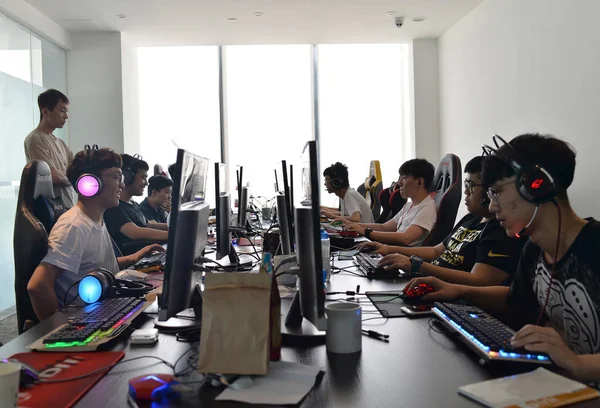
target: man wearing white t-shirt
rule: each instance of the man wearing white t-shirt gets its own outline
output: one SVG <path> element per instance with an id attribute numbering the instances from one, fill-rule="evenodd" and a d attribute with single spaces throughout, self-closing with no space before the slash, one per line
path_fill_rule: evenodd
<path id="1" fill-rule="evenodd" d="M 150 245 L 131 255 L 117 258 L 115 254 L 110 236 L 103 221 L 104 210 L 118 205 L 123 185 L 122 164 L 121 157 L 109 149 L 88 149 L 78 153 L 68 168 L 66 175 L 71 183 L 75 187 L 80 176 L 86 173 L 94 175 L 99 181 L 99 192 L 91 197 L 79 196 L 77 204 L 61 216 L 50 232 L 48 240 L 48 252 L 32 275 L 27 288 L 35 313 L 40 321 L 52 315 L 58 307 L 62 306 L 65 299 L 73 300 L 78 290 L 67 293 L 70 287 L 76 288 L 76 282 L 83 278 L 90 270 L 101 268 L 116 273 L 155 251 L 164 251 L 161 245 Z"/>
<path id="2" fill-rule="evenodd" d="M 371 240 L 393 245 L 410 246 L 420 246 L 437 222 L 437 211 L 435 202 L 429 195 L 429 188 L 434 176 L 434 166 L 425 159 L 414 159 L 406 162 L 399 169 L 400 177 L 398 181 L 400 193 L 402 197 L 409 200 L 398 213 L 395 217 L 383 224 L 371 223 L 352 223 L 344 222 L 349 230 L 355 231 Z"/>
<path id="3" fill-rule="evenodd" d="M 374 222 L 373 214 L 368 203 L 364 197 L 355 190 L 349 187 L 348 167 L 337 161 L 336 163 L 324 170 L 323 174 L 325 181 L 325 186 L 328 193 L 337 195 L 340 199 L 341 206 L 341 210 L 328 207 L 321 206 L 321 213 L 329 218 L 334 219 L 347 220 L 353 222 L 370 223 Z"/>

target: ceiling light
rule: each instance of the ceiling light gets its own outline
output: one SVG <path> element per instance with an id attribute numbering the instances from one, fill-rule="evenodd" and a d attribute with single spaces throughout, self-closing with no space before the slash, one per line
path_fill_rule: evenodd
<path id="1" fill-rule="evenodd" d="M 421 22 L 425 21 L 426 17 L 413 17 L 412 20 L 414 22 Z"/>
<path id="2" fill-rule="evenodd" d="M 228 18 L 229 23 L 230 22 L 234 22 L 237 21 L 237 18 Z"/>
<path id="3" fill-rule="evenodd" d="M 385 13 L 387 14 L 386 15 L 390 16 L 394 16 L 398 13 L 395 11 L 389 11 Z"/>
<path id="4" fill-rule="evenodd" d="M 117 14 L 116 17 L 120 19 L 122 19 L 126 18 L 126 15 L 124 14 Z"/>
<path id="5" fill-rule="evenodd" d="M 263 16 L 265 14 L 262 12 L 256 12 L 255 11 L 254 16 L 259 17 Z"/>

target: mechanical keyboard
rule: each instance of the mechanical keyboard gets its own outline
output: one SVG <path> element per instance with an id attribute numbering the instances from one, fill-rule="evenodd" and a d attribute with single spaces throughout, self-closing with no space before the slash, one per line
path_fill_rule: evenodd
<path id="1" fill-rule="evenodd" d="M 360 253 L 360 252 L 354 256 L 355 263 L 369 279 L 396 278 L 410 276 L 402 270 L 396 269 L 387 270 L 382 267 L 377 266 L 379 262 L 383 257 L 381 254 L 371 253 Z"/>
<path id="2" fill-rule="evenodd" d="M 155 267 L 164 267 L 166 260 L 166 252 L 159 252 L 161 253 L 154 254 L 143 258 L 139 261 L 133 265 L 132 269 L 138 270 L 150 268 Z"/>
<path id="3" fill-rule="evenodd" d="M 30 349 L 41 351 L 93 351 L 99 346 L 119 336 L 131 323 L 151 302 L 147 302 L 144 298 L 112 298 L 89 305 L 78 311 L 74 317 L 69 317 L 69 322 L 59 327 L 29 346 Z"/>
<path id="4" fill-rule="evenodd" d="M 510 340 L 514 334 L 513 330 L 497 319 L 477 307 L 458 304 L 442 303 L 435 302 L 432 310 L 434 314 L 444 326 L 458 333 L 463 341 L 486 361 L 516 361 L 540 364 L 552 364 L 548 355 L 543 353 L 529 352 L 523 348 L 515 349 L 510 344 Z"/>

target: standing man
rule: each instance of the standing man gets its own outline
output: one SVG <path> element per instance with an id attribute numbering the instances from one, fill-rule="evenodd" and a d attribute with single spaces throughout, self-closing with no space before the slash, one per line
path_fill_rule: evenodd
<path id="1" fill-rule="evenodd" d="M 73 153 L 63 140 L 53 135 L 54 129 L 63 128 L 68 118 L 69 101 L 66 95 L 55 89 L 50 89 L 38 95 L 38 105 L 40 112 L 40 123 L 25 139 L 24 148 L 27 161 L 36 160 L 41 160 L 47 163 L 50 167 L 55 196 L 61 196 L 64 207 L 69 208 L 73 207 L 77 201 L 77 196 L 66 175 L 67 166 L 73 161 Z"/>

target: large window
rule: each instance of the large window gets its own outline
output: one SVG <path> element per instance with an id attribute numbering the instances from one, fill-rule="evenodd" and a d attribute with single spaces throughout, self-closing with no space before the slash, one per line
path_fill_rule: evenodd
<path id="1" fill-rule="evenodd" d="M 250 182 L 250 195 L 274 197 L 274 169 L 281 170 L 280 161 L 285 159 L 291 164 L 299 162 L 304 144 L 313 138 L 312 128 L 311 47 L 307 45 L 273 45 L 271 46 L 229 46 L 225 48 L 226 56 L 226 85 L 228 149 L 227 153 L 230 173 L 230 192 L 236 197 L 235 170 L 238 165 L 244 166 L 244 182 Z"/>
<path id="2" fill-rule="evenodd" d="M 388 186 L 392 181 L 397 180 L 399 166 L 414 155 L 410 134 L 410 124 L 408 112 L 408 46 L 397 44 L 370 44 L 366 45 L 318 45 L 318 52 L 320 155 L 321 171 L 338 160 L 349 166 L 349 178 L 351 187 L 355 188 L 364 181 L 368 174 L 371 160 L 380 160 L 384 186 Z M 330 195 L 322 188 L 321 203 L 330 206 L 337 206 L 337 197 Z"/>
<path id="3" fill-rule="evenodd" d="M 139 92 L 141 147 L 140 153 L 152 169 L 155 164 L 160 164 L 166 170 L 168 166 L 176 161 L 176 146 L 184 148 L 209 159 L 213 162 L 220 161 L 219 63 L 217 46 L 200 47 L 155 47 L 138 49 L 139 73 Z M 214 206 L 214 171 L 209 171 L 206 200 Z M 137 152 L 126 152 L 132 154 Z"/>

